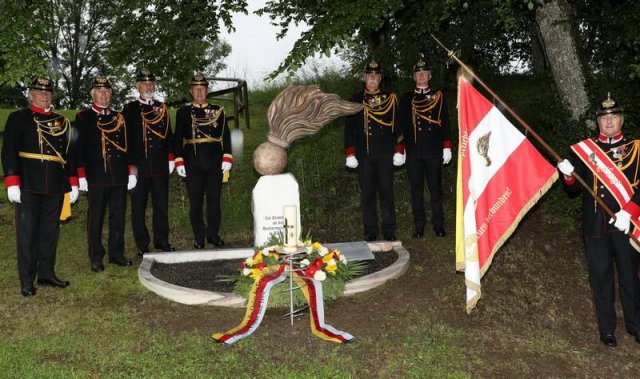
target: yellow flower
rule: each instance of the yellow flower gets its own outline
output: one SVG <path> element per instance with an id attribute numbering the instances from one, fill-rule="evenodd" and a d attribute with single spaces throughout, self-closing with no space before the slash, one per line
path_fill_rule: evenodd
<path id="1" fill-rule="evenodd" d="M 313 251 L 314 250 L 318 250 L 323 246 L 318 242 L 316 242 L 312 244 Z"/>
<path id="2" fill-rule="evenodd" d="M 257 269 L 251 269 L 251 278 L 255 280 L 259 280 L 261 278 L 262 274 L 261 275 L 261 270 Z"/>
<path id="3" fill-rule="evenodd" d="M 337 265 L 329 265 L 324 268 L 325 272 L 326 271 L 330 274 L 336 275 Z"/>
<path id="4" fill-rule="evenodd" d="M 256 254 L 254 257 L 255 264 L 263 262 L 263 257 L 262 253 L 258 253 L 260 254 Z"/>

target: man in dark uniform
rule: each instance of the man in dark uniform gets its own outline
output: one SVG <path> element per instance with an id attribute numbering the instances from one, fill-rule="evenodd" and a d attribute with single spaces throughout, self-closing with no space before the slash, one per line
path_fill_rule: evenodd
<path id="1" fill-rule="evenodd" d="M 442 165 L 450 162 L 452 156 L 451 147 L 451 135 L 447 105 L 442 91 L 433 91 L 429 86 L 431 71 L 425 62 L 421 60 L 414 66 L 414 79 L 416 83 L 415 89 L 403 95 L 399 104 L 399 126 L 401 130 L 407 154 L 406 164 L 411 190 L 411 199 L 414 227 L 413 237 L 418 238 L 423 237 L 426 220 L 424 198 L 424 189 L 425 177 L 430 196 L 432 213 L 431 221 L 435 234 L 440 237 L 445 236 L 443 207 L 441 183 L 442 179 Z"/>
<path id="2" fill-rule="evenodd" d="M 221 106 L 207 103 L 208 83 L 203 74 L 197 74 L 192 77 L 190 84 L 190 90 L 193 100 L 190 105 L 182 107 L 177 111 L 175 137 L 176 171 L 182 177 L 186 177 L 187 187 L 190 203 L 190 219 L 194 237 L 194 248 L 199 249 L 204 248 L 206 234 L 207 241 L 217 247 L 225 245 L 219 234 L 220 222 L 221 218 L 220 201 L 223 173 L 230 170 L 232 166 L 232 160 L 230 134 L 224 110 Z M 207 226 L 203 220 L 203 201 L 206 193 L 207 203 Z"/>
<path id="3" fill-rule="evenodd" d="M 382 71 L 377 62 L 373 61 L 366 65 L 364 77 L 365 86 L 364 91 L 354 94 L 350 100 L 357 103 L 364 103 L 364 110 L 345 119 L 345 136 L 344 141 L 347 167 L 357 169 L 361 191 L 361 202 L 365 240 L 370 241 L 376 240 L 378 235 L 377 197 L 379 198 L 381 214 L 381 228 L 384 239 L 390 241 L 395 240 L 395 232 L 396 226 L 393 187 L 393 165 L 400 166 L 404 163 L 404 147 L 397 143 L 400 135 L 399 130 L 395 125 L 395 119 L 397 100 L 394 93 L 380 90 Z"/>
<path id="4" fill-rule="evenodd" d="M 123 112 L 128 131 L 131 157 L 131 161 L 137 171 L 137 185 L 131 192 L 132 227 L 135 241 L 140 255 L 149 252 L 150 236 L 145 221 L 145 217 L 149 193 L 151 194 L 152 208 L 153 242 L 155 248 L 164 251 L 175 251 L 174 247 L 168 241 L 169 232 L 168 211 L 168 196 L 169 174 L 174 170 L 173 136 L 169 121 L 169 115 L 167 105 L 153 99 L 155 91 L 155 76 L 147 70 L 143 70 L 138 74 L 136 86 L 139 93 L 139 98 L 125 105 Z"/>
<path id="5" fill-rule="evenodd" d="M 76 115 L 76 127 L 79 135 L 77 152 L 78 158 L 78 175 L 83 183 L 81 190 L 88 190 L 88 209 L 87 216 L 88 250 L 92 271 L 99 272 L 105 270 L 102 260 L 105 254 L 105 249 L 102 243 L 102 233 L 106 208 L 109 207 L 109 227 L 108 248 L 109 262 L 119 266 L 128 266 L 133 263 L 124 256 L 124 240 L 127 188 L 132 189 L 136 183 L 135 175 L 129 175 L 129 156 L 126 125 L 123 116 L 110 108 L 112 91 L 110 81 L 105 76 L 97 76 L 93 81 L 90 92 L 93 102 L 92 107 Z"/>
<path id="6" fill-rule="evenodd" d="M 53 83 L 49 78 L 37 77 L 29 87 L 30 106 L 26 109 L 16 111 L 10 114 L 6 123 L 1 156 L 5 178 L 5 184 L 9 201 L 16 204 L 16 232 L 18 271 L 21 284 L 21 294 L 26 297 L 36 295 L 36 290 L 33 283 L 37 276 L 37 284 L 63 288 L 69 286 L 69 281 L 58 279 L 54 271 L 59 230 L 59 218 L 65 193 L 71 191 L 70 199 L 72 203 L 78 199 L 78 181 L 74 159 L 72 140 L 73 132 L 68 119 L 52 111 Z"/>
<path id="7" fill-rule="evenodd" d="M 627 332 L 635 337 L 635 342 L 640 343 L 640 282 L 638 278 L 638 254 L 632 246 L 627 235 L 632 222 L 636 223 L 640 214 L 640 193 L 638 189 L 640 156 L 640 141 L 626 137 L 621 131 L 624 119 L 621 106 L 608 96 L 599 105 L 596 115 L 600 134 L 572 146 L 575 156 L 558 164 L 558 168 L 564 175 L 564 182 L 570 194 L 582 194 L 583 228 L 590 285 L 592 290 L 601 342 L 607 346 L 614 348 L 617 344 L 615 334 L 616 322 L 615 299 L 614 266 L 617 271 L 618 283 L 624 316 L 624 321 Z M 596 202 L 586 189 L 580 186 L 573 175 L 575 166 L 575 171 L 587 183 L 593 186 L 591 190 L 615 213 L 615 218 L 610 218 Z"/>

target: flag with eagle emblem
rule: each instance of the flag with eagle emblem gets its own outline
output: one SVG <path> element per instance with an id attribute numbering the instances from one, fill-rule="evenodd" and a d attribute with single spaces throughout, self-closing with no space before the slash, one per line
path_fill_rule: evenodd
<path id="1" fill-rule="evenodd" d="M 466 298 L 466 309 L 469 314 L 481 296 L 480 280 L 489 267 L 496 252 L 513 232 L 524 215 L 550 187 L 558 177 L 556 169 L 544 159 L 531 143 L 496 107 L 474 88 L 467 78 L 461 75 L 458 82 L 459 139 L 457 178 L 456 224 L 456 270 L 465 272 Z"/>

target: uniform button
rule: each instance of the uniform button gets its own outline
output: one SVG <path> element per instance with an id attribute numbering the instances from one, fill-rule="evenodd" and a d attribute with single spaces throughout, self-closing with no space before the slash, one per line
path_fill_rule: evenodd
<path id="1" fill-rule="evenodd" d="M 606 196 L 603 194 L 602 194 L 599 196 L 603 198 Z"/>

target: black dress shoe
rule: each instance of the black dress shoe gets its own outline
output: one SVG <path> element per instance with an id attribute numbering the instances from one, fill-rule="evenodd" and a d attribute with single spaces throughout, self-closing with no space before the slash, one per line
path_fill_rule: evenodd
<path id="1" fill-rule="evenodd" d="M 434 231 L 436 236 L 440 237 L 444 237 L 446 234 L 446 233 L 443 227 L 435 227 L 435 225 L 433 229 Z"/>
<path id="2" fill-rule="evenodd" d="M 23 284 L 21 288 L 21 294 L 25 297 L 35 296 L 36 294 L 36 290 L 32 284 Z"/>
<path id="3" fill-rule="evenodd" d="M 145 256 L 143 255 L 149 252 L 149 248 L 147 247 L 142 247 L 144 248 L 139 248 L 138 251 L 138 255 L 141 257 Z"/>
<path id="4" fill-rule="evenodd" d="M 206 246 L 205 245 L 204 241 L 194 240 L 193 247 L 196 249 L 202 249 Z"/>
<path id="5" fill-rule="evenodd" d="M 46 286 L 50 286 L 60 288 L 65 288 L 69 286 L 71 282 L 64 280 L 59 279 L 55 276 L 51 277 L 53 278 L 42 279 L 38 279 L 37 282 L 38 285 Z"/>
<path id="6" fill-rule="evenodd" d="M 175 247 L 170 244 L 167 244 L 163 246 L 156 246 L 156 248 L 164 252 L 170 252 L 175 251 Z"/>
<path id="7" fill-rule="evenodd" d="M 385 240 L 388 241 L 395 241 L 396 239 L 395 235 L 393 234 L 385 234 L 384 237 Z"/>
<path id="8" fill-rule="evenodd" d="M 114 264 L 118 266 L 124 267 L 133 265 L 132 264 L 132 261 L 124 257 L 121 257 L 117 258 L 111 258 L 109 259 L 109 263 Z"/>
<path id="9" fill-rule="evenodd" d="M 217 247 L 224 246 L 225 243 L 224 242 L 219 236 L 214 236 L 216 237 L 211 237 L 207 238 L 207 242 Z"/>
<path id="10" fill-rule="evenodd" d="M 413 238 L 422 238 L 424 234 L 424 232 L 421 228 L 421 230 L 415 230 L 413 234 Z"/>
<path id="11" fill-rule="evenodd" d="M 612 334 L 601 334 L 600 337 L 601 342 L 605 345 L 609 347 L 615 347 L 617 346 L 617 342 L 615 336 Z"/>
<path id="12" fill-rule="evenodd" d="M 103 266 L 102 262 L 91 262 L 91 271 L 96 272 L 96 273 L 104 271 L 104 264 Z"/>
<path id="13" fill-rule="evenodd" d="M 373 234 L 369 234 L 365 235 L 364 239 L 369 242 L 378 240 L 377 239 L 377 235 Z"/>

